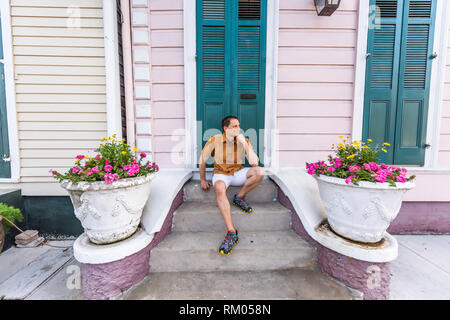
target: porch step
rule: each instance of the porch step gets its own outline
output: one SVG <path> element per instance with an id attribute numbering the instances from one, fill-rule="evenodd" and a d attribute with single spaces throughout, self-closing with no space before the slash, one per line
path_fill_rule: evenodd
<path id="1" fill-rule="evenodd" d="M 218 249 L 225 236 L 225 232 L 183 232 L 175 231 L 170 234 L 157 246 L 150 253 L 150 272 L 199 272 L 222 271 L 247 271 L 280 270 L 298 268 L 311 268 L 315 266 L 316 256 L 316 249 L 291 230 L 284 231 L 256 232 L 239 232 L 239 243 L 235 245 L 231 254 L 227 256 L 219 254 Z"/>
<path id="2" fill-rule="evenodd" d="M 267 178 L 267 179 L 262 180 L 260 184 L 254 189 L 247 194 L 245 198 L 248 202 L 272 202 L 277 201 L 277 188 L 273 181 Z M 199 180 L 191 180 L 185 184 L 184 189 L 184 201 L 190 201 L 211 202 L 216 203 L 216 198 L 215 191 L 212 185 L 209 190 L 205 191 L 201 189 L 201 184 Z M 230 201 L 232 201 L 233 197 L 242 187 L 240 186 L 229 186 L 227 189 L 227 196 Z"/>
<path id="3" fill-rule="evenodd" d="M 345 287 L 337 283 L 317 269 L 307 270 L 295 269 L 291 270 L 251 271 L 205 272 L 167 272 L 151 273 L 131 290 L 127 291 L 116 299 L 144 300 L 193 300 L 206 299 L 211 300 L 234 299 L 238 300 L 295 299 L 299 300 L 312 299 L 318 300 L 322 299 L 331 300 L 349 300 L 356 297 Z"/>
<path id="4" fill-rule="evenodd" d="M 291 214 L 290 210 L 286 208 L 277 202 L 254 202 L 248 201 L 253 210 L 250 214 L 244 213 L 241 209 L 230 203 L 231 212 L 233 223 L 240 232 L 249 231 L 271 231 L 290 230 Z M 222 231 L 226 230 L 226 226 L 219 209 L 216 204 L 212 204 L 208 202 L 189 201 L 184 203 L 174 211 L 173 227 L 173 231 L 205 232 L 206 231 Z"/>

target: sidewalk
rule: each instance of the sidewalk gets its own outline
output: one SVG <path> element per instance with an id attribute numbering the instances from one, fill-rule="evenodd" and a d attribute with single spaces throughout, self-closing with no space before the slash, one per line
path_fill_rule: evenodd
<path id="1" fill-rule="evenodd" d="M 0 255 L 0 298 L 4 296 L 9 299 L 44 300 L 52 299 L 65 300 L 78 300 L 83 299 L 79 274 L 81 265 L 74 259 L 72 249 L 55 248 L 48 246 L 41 246 L 36 248 L 11 248 Z M 450 299 L 450 235 L 396 235 L 399 245 L 399 257 L 391 263 L 391 270 L 392 278 L 390 295 L 392 300 L 415 299 Z M 73 240 L 66 241 L 50 241 L 50 245 L 71 247 Z"/>

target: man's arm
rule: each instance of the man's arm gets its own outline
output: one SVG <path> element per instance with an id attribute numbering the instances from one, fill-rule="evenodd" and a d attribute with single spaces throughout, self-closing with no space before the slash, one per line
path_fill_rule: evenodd
<path id="1" fill-rule="evenodd" d="M 205 145 L 201 152 L 200 158 L 199 161 L 199 166 L 201 185 L 203 190 L 205 190 L 209 189 L 210 185 L 210 183 L 206 181 L 206 172 L 205 174 L 206 168 L 206 162 L 211 155 L 212 151 L 214 148 L 214 137 L 212 137 Z"/>
<path id="2" fill-rule="evenodd" d="M 246 157 L 249 163 L 252 167 L 258 166 L 259 162 L 259 158 L 258 157 L 254 151 L 248 139 L 249 138 L 244 138 L 242 134 L 242 136 L 241 141 L 243 145 Z"/>

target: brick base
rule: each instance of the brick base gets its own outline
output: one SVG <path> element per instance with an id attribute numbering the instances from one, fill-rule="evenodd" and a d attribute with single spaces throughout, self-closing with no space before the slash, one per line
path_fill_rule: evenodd
<path id="1" fill-rule="evenodd" d="M 349 287 L 357 290 L 363 292 L 365 300 L 378 300 L 389 299 L 390 270 L 389 263 L 375 263 L 358 260 L 338 253 L 323 246 L 313 239 L 306 231 L 291 202 L 281 189 L 277 185 L 278 191 L 278 201 L 292 212 L 292 216 L 291 225 L 293 230 L 299 235 L 311 244 L 315 246 L 318 251 L 318 264 L 321 271 L 340 281 Z"/>
<path id="2" fill-rule="evenodd" d="M 82 286 L 83 296 L 88 299 L 103 300 L 117 295 L 130 288 L 144 278 L 149 273 L 149 267 L 150 251 L 166 237 L 171 231 L 172 227 L 173 213 L 183 203 L 183 188 L 180 189 L 174 200 L 167 216 L 160 230 L 155 236 L 150 244 L 136 253 L 119 260 L 102 264 L 81 264 Z"/>

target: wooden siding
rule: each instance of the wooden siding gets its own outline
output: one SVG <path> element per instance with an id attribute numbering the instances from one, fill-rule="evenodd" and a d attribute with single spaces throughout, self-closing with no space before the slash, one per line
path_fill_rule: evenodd
<path id="1" fill-rule="evenodd" d="M 102 4 L 102 0 L 11 0 L 11 26 L 15 67 L 16 103 L 18 122 L 21 169 L 22 194 L 29 195 L 58 194 L 59 187 L 49 175 L 49 168 L 65 171 L 72 165 L 75 155 L 94 150 L 102 137 L 106 137 L 106 101 Z M 73 20 L 79 14 L 80 18 Z"/>
<path id="2" fill-rule="evenodd" d="M 343 1 L 336 13 L 329 17 L 319 17 L 316 12 L 313 1 L 280 0 L 279 27 L 277 114 L 279 165 L 285 167 L 304 167 L 304 163 L 327 158 L 327 155 L 332 153 L 331 145 L 337 143 L 339 135 L 351 135 L 352 123 L 354 83 L 358 14 L 358 0 Z"/>

